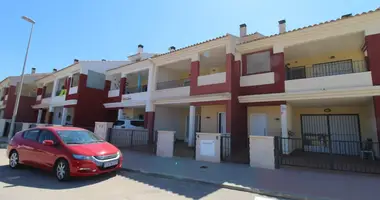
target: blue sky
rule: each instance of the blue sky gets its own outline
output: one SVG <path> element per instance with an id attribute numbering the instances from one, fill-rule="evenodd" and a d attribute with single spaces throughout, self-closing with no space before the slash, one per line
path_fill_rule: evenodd
<path id="1" fill-rule="evenodd" d="M 380 6 L 380 2 L 376 0 L 334 0 L 304 1 L 294 0 L 280 1 L 268 0 L 264 1 L 248 0 L 128 0 L 71 0 L 59 1 L 37 0 L 1 0 L 0 5 L 0 57 L 1 61 L 0 72 L 0 80 L 11 75 L 20 75 L 22 67 L 30 26 L 27 22 L 20 19 L 23 14 L 36 20 L 26 71 L 30 72 L 31 67 L 36 67 L 38 72 L 51 72 L 53 68 L 61 69 L 72 63 L 74 58 L 81 60 L 126 60 L 128 55 L 136 52 L 138 43 L 144 44 L 144 51 L 156 53 L 165 52 L 172 45 L 178 48 L 209 39 L 228 33 L 238 35 L 240 23 L 246 23 L 249 33 L 257 31 L 265 35 L 277 33 L 279 20 L 286 19 L 288 30 L 336 18 L 348 13 L 358 13 L 374 9 Z"/>

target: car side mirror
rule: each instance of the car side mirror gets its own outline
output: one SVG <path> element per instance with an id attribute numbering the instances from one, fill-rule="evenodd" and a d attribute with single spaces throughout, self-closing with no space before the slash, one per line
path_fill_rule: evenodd
<path id="1" fill-rule="evenodd" d="M 44 140 L 43 143 L 43 145 L 48 146 L 54 146 L 55 144 L 53 140 Z"/>

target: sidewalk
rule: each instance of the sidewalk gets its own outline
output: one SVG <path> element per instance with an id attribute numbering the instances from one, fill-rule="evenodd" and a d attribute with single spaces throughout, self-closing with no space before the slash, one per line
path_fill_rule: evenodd
<path id="1" fill-rule="evenodd" d="M 126 169 L 140 172 L 177 178 L 197 181 L 219 185 L 224 187 L 231 188 L 287 198 L 291 197 L 297 199 L 342 199 L 346 200 L 369 199 L 377 199 L 380 182 L 380 175 L 333 172 L 302 169 L 300 168 L 284 168 L 276 170 L 271 170 L 256 168 L 252 168 L 247 165 L 227 163 L 212 163 L 196 161 L 191 159 L 179 158 L 164 158 L 132 151 L 123 150 L 124 159 L 123 166 Z M 207 166 L 207 168 L 201 168 L 201 166 Z"/>

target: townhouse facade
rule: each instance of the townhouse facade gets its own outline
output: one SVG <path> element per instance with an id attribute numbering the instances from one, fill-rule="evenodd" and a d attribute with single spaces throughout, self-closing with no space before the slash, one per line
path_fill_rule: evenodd
<path id="1" fill-rule="evenodd" d="M 36 114 L 31 107 L 34 103 L 36 96 L 36 85 L 35 80 L 36 80 L 48 74 L 44 73 L 36 73 L 36 68 L 32 68 L 31 74 L 24 74 L 24 82 L 21 93 L 17 118 L 16 116 L 16 121 L 31 122 L 35 122 Z M 17 93 L 20 86 L 21 76 L 10 76 L 1 81 L 0 86 L 0 119 L 11 120 L 13 114 Z"/>
<path id="2" fill-rule="evenodd" d="M 107 84 L 118 86 L 109 89 L 107 101 L 104 105 L 108 117 L 113 120 L 125 118 L 136 119 L 143 119 L 152 142 L 154 130 L 176 130 L 176 139 L 183 141 L 189 146 L 194 146 L 195 132 L 214 133 L 225 133 L 231 135 L 231 153 L 237 155 L 247 151 L 249 135 L 326 140 L 339 140 L 343 142 L 372 140 L 379 141 L 380 128 L 379 81 L 379 54 L 380 30 L 378 25 L 380 21 L 380 10 L 373 11 L 354 16 L 346 15 L 334 20 L 290 31 L 286 31 L 286 20 L 279 21 L 279 33 L 271 36 L 264 36 L 259 33 L 247 34 L 247 28 L 245 24 L 240 25 L 240 36 L 227 35 L 179 49 L 171 46 L 169 52 L 157 55 L 107 71 Z M 326 145 L 320 143 L 308 145 L 315 152 L 328 152 Z M 285 151 L 291 151 L 291 145 L 287 141 Z"/>
<path id="3" fill-rule="evenodd" d="M 90 129 L 94 127 L 94 121 L 104 121 L 105 119 L 103 104 L 106 99 L 105 78 L 105 71 L 129 62 L 130 61 L 108 61 L 104 60 L 100 61 L 80 61 L 75 59 L 73 64 L 58 71 L 54 68 L 53 73 L 36 80 L 38 86 L 36 99 L 34 97 L 34 105 L 31 107 L 38 112 L 34 122 L 40 123 L 62 125 L 71 125 Z"/>

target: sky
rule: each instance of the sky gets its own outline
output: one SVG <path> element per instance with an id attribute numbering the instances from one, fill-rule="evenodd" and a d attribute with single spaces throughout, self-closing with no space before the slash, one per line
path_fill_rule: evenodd
<path id="1" fill-rule="evenodd" d="M 155 53 L 167 52 L 170 45 L 179 48 L 229 33 L 239 36 L 239 24 L 246 23 L 248 33 L 259 32 L 265 35 L 278 33 L 278 20 L 286 19 L 288 30 L 297 28 L 337 18 L 345 14 L 352 13 L 354 14 L 376 9 L 380 6 L 380 0 L 285 0 L 189 0 L 67 0 L 63 1 L 47 0 L 0 0 L 0 61 L 0 81 L 9 76 L 16 76 L 21 74 L 31 24 L 21 19 L 24 14 L 36 21 L 34 29 L 25 72 L 30 73 L 32 67 L 37 68 L 37 72 L 51 72 L 53 68 L 60 69 L 72 64 L 74 59 L 85 60 L 126 60 L 128 55 L 136 53 L 138 44 L 144 44 L 144 52 Z"/>

